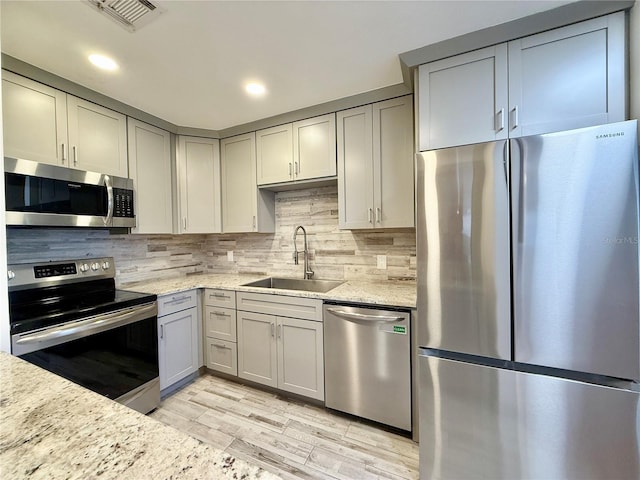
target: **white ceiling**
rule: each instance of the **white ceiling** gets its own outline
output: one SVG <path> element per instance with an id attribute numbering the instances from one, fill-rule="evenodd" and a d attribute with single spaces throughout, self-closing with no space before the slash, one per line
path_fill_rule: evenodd
<path id="1" fill-rule="evenodd" d="M 289 1 L 153 1 L 165 11 L 151 23 L 131 33 L 81 1 L 15 1 L 1 0 L 0 4 L 2 52 L 89 88 L 180 126 L 217 130 L 403 82 L 397 54 L 449 38 L 560 6 L 570 1 Z M 110 54 L 122 67 L 115 73 L 98 72 L 86 59 L 91 52 Z M 260 99 L 250 98 L 243 92 L 243 83 L 250 79 L 260 79 L 267 85 L 268 95 Z"/>

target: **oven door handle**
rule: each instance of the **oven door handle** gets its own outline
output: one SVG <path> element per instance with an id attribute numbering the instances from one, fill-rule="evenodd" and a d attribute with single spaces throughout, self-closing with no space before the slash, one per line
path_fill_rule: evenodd
<path id="1" fill-rule="evenodd" d="M 85 337 L 152 317 L 157 316 L 157 304 L 154 302 L 147 304 L 96 316 L 81 320 L 71 322 L 35 332 L 15 335 L 13 337 L 13 354 L 17 356 Z"/>

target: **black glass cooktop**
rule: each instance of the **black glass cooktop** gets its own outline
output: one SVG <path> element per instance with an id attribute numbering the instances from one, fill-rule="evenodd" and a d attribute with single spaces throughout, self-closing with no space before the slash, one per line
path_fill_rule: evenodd
<path id="1" fill-rule="evenodd" d="M 116 289 L 114 279 L 103 279 L 85 282 L 9 292 L 9 300 L 11 335 L 39 329 L 95 315 L 156 301 L 156 295 Z"/>

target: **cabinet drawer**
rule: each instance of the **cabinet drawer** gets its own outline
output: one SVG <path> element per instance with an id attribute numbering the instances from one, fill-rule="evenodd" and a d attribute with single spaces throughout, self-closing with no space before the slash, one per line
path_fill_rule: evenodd
<path id="1" fill-rule="evenodd" d="M 237 341 L 236 324 L 236 311 L 232 309 L 217 307 L 205 306 L 205 333 L 206 337 L 235 342 Z"/>
<path id="2" fill-rule="evenodd" d="M 223 341 L 223 340 L 207 338 L 206 342 L 207 348 L 207 355 L 206 360 L 207 368 L 236 376 L 237 374 L 237 344 L 234 342 Z"/>
<path id="3" fill-rule="evenodd" d="M 293 297 L 278 295 L 237 292 L 237 309 L 239 310 L 272 315 L 318 321 L 322 321 L 322 300 L 298 297 Z"/>
<path id="4" fill-rule="evenodd" d="M 207 306 L 213 306 L 227 308 L 236 308 L 236 303 L 235 292 L 231 290 L 213 289 L 206 289 L 205 292 L 204 304 Z"/>
<path id="5" fill-rule="evenodd" d="M 174 294 L 159 296 L 158 299 L 158 317 L 184 310 L 190 308 L 197 307 L 197 290 L 188 290 L 190 291 L 179 292 Z"/>

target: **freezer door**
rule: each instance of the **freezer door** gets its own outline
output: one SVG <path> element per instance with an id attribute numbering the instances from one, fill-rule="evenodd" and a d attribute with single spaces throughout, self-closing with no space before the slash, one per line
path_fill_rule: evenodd
<path id="1" fill-rule="evenodd" d="M 636 120 L 614 124 L 512 140 L 511 151 L 514 299 L 515 361 L 640 381 L 640 356 L 638 256 L 638 169 Z"/>
<path id="2" fill-rule="evenodd" d="M 547 480 L 632 479 L 640 478 L 639 430 L 640 412 L 640 393 L 552 377 L 501 369 L 432 357 L 419 357 L 420 377 L 420 480 L 451 479 L 543 479 Z"/>
<path id="3" fill-rule="evenodd" d="M 506 140 L 489 143 L 425 152 L 417 156 L 417 237 L 418 337 L 420 346 L 503 359 L 511 359 L 510 280 L 509 205 L 508 192 L 508 164 L 506 156 Z"/>

